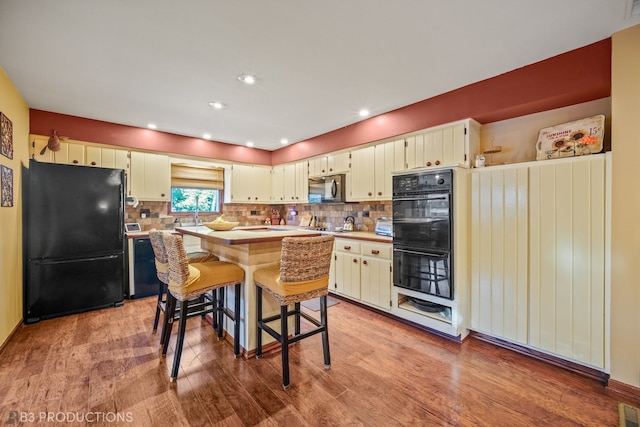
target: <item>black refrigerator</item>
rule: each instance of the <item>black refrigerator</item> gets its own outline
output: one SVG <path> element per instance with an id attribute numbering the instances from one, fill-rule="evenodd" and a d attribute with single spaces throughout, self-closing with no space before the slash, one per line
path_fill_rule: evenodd
<path id="1" fill-rule="evenodd" d="M 124 227 L 125 179 L 124 170 L 44 163 L 30 160 L 29 169 L 23 168 L 23 235 L 25 244 L 24 321 L 29 324 L 44 319 L 122 304 L 127 283 Z"/>

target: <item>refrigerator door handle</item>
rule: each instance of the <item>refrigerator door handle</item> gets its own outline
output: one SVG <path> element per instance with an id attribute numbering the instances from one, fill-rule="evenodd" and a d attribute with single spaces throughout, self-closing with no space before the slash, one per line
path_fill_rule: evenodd
<path id="1" fill-rule="evenodd" d="M 122 214 L 119 219 L 121 232 L 120 235 L 120 241 L 123 246 L 124 244 L 124 218 L 126 206 L 125 201 L 123 198 L 124 192 L 124 185 L 120 183 L 120 206 L 122 206 Z"/>

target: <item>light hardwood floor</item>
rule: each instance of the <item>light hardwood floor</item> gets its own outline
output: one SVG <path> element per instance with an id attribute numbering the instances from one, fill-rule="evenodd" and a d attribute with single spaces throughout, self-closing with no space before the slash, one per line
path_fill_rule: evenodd
<path id="1" fill-rule="evenodd" d="M 107 414 L 92 425 L 163 426 L 308 426 L 617 426 L 617 400 L 604 394 L 603 385 L 581 376 L 473 338 L 461 344 L 424 332 L 343 301 L 328 309 L 332 368 L 324 371 L 320 335 L 305 339 L 291 348 L 291 389 L 282 390 L 279 352 L 273 352 L 258 360 L 233 359 L 231 344 L 216 339 L 211 327 L 197 318 L 190 319 L 178 382 L 168 381 L 175 334 L 166 360 L 159 356 L 159 334 L 151 334 L 155 298 L 127 301 L 124 306 L 42 321 L 19 328 L 0 353 L 0 423 L 4 424 L 18 415 L 38 417 L 43 413 L 58 417 L 59 422 L 22 424 L 27 425 L 84 425 L 65 418 L 90 413 Z M 121 423 L 109 422 L 115 414 L 128 417 Z"/>

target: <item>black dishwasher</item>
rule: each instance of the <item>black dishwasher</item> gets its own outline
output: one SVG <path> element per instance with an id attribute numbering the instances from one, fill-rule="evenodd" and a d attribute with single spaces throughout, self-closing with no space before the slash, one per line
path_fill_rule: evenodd
<path id="1" fill-rule="evenodd" d="M 132 254 L 133 267 L 130 283 L 130 287 L 129 298 L 138 298 L 158 294 L 160 281 L 157 277 L 154 254 L 149 237 L 140 237 L 138 238 L 133 238 L 130 247 Z"/>

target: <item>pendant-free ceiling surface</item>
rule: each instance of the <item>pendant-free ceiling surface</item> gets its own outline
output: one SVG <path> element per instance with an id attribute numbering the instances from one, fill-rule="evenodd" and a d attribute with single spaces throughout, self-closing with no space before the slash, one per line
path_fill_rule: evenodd
<path id="1" fill-rule="evenodd" d="M 244 1 L 198 0 L 179 2 L 164 0 L 121 0 L 99 1 L 75 0 L 0 0 L 0 65 L 31 108 L 140 127 L 153 123 L 162 131 L 213 140 L 235 144 L 253 143 L 256 148 L 276 150 L 284 137 L 292 144 L 362 120 L 359 110 L 368 109 L 372 117 L 606 38 L 621 29 L 640 23 L 639 17 L 630 17 L 631 0 L 450 0 L 338 0 L 310 1 L 288 0 L 248 0 Z M 259 81 L 246 86 L 238 76 L 252 73 Z M 574 72 L 591 65 L 587 57 Z M 208 105 L 214 101 L 223 104 L 220 110 Z"/>

